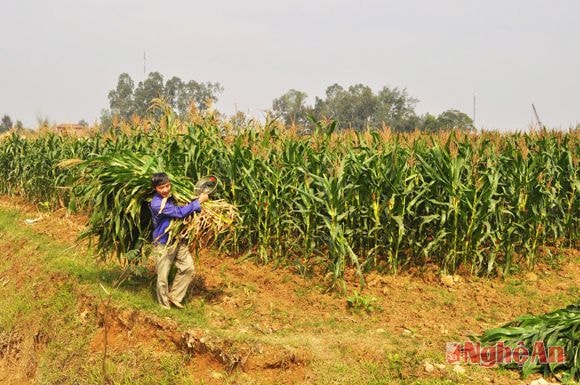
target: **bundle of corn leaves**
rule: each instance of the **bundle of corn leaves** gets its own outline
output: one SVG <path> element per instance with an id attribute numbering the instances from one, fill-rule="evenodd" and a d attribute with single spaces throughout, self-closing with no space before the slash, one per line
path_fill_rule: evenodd
<path id="1" fill-rule="evenodd" d="M 171 193 L 177 204 L 184 205 L 195 199 L 194 191 L 195 183 L 190 178 L 184 177 L 178 167 L 168 163 L 164 165 L 163 158 L 126 151 L 92 158 L 86 161 L 77 162 L 70 160 L 61 163 L 61 167 L 73 166 L 80 167 L 81 175 L 73 190 L 75 194 L 90 210 L 90 214 L 87 227 L 80 237 L 95 241 L 95 248 L 99 257 L 104 260 L 114 257 L 122 264 L 138 264 L 147 260 L 151 243 L 152 223 L 149 203 L 153 195 L 151 184 L 151 175 L 161 171 L 168 173 L 172 186 Z M 185 220 L 173 220 L 169 228 L 169 245 L 188 239 L 192 252 L 211 245 L 217 238 L 226 236 L 238 216 L 236 207 L 223 200 L 209 200 L 202 205 L 202 212 L 189 217 Z"/>
<path id="2" fill-rule="evenodd" d="M 563 377 L 573 380 L 580 379 L 580 303 L 543 315 L 537 316 L 525 315 L 500 327 L 486 331 L 478 340 L 484 345 L 489 346 L 503 342 L 504 345 L 513 349 L 523 343 L 528 350 L 531 357 L 536 342 L 543 342 L 546 350 L 550 347 L 562 347 L 565 354 L 565 362 L 551 362 L 547 364 L 542 364 L 535 360 L 530 359 L 526 360 L 521 369 L 524 377 L 534 372 L 541 372 L 545 375 L 554 374 L 558 371 L 563 370 Z"/>

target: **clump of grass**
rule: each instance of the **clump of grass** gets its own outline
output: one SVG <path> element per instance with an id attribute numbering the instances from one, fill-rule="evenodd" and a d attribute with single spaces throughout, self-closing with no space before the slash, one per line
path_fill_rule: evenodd
<path id="1" fill-rule="evenodd" d="M 346 301 L 347 303 L 347 308 L 351 309 L 353 312 L 358 313 L 365 312 L 369 314 L 378 310 L 380 310 L 380 306 L 376 305 L 377 299 L 374 297 L 362 294 L 355 290 L 351 296 L 347 297 Z"/>

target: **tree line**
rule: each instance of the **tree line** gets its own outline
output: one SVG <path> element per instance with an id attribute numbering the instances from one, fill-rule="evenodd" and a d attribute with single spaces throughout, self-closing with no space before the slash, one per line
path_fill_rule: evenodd
<path id="1" fill-rule="evenodd" d="M 376 93 L 366 85 L 358 84 L 345 88 L 338 84 L 333 84 L 326 89 L 325 97 L 316 97 L 313 105 L 307 105 L 307 93 L 292 89 L 274 100 L 268 114 L 279 119 L 286 125 L 308 128 L 317 120 L 331 119 L 337 121 L 339 127 L 360 130 L 379 128 L 387 126 L 396 131 L 411 131 L 417 129 L 427 131 L 437 131 L 455 128 L 465 130 L 473 130 L 473 120 L 466 114 L 453 108 L 435 116 L 430 114 L 418 115 L 414 109 L 419 100 L 408 95 L 406 89 L 384 87 Z M 116 88 L 108 93 L 110 110 L 103 110 L 101 121 L 106 127 L 114 115 L 126 120 L 135 115 L 143 117 L 148 114 L 148 107 L 154 98 L 163 98 L 181 116 L 189 113 L 192 105 L 198 110 L 203 110 L 216 101 L 223 88 L 219 83 L 200 83 L 193 80 L 183 81 L 175 76 L 165 82 L 161 73 L 153 72 L 143 82 L 139 82 L 137 86 L 128 74 L 124 73 L 119 76 Z M 246 116 L 238 111 L 231 119 L 246 121 Z"/>
<path id="2" fill-rule="evenodd" d="M 18 119 L 14 124 L 10 116 L 6 114 L 4 114 L 0 120 L 0 134 L 4 132 L 6 132 L 14 128 L 18 130 L 22 129 L 23 128 L 23 124 Z"/>
<path id="3" fill-rule="evenodd" d="M 307 129 L 313 125 L 313 121 L 328 119 L 336 120 L 339 128 L 352 128 L 358 130 L 374 129 L 388 127 L 395 131 L 411 131 L 417 129 L 431 132 L 451 129 L 474 130 L 473 121 L 467 114 L 455 109 L 450 109 L 436 116 L 431 114 L 418 115 L 414 109 L 419 100 L 408 94 L 406 89 L 384 87 L 376 93 L 367 85 L 357 84 L 345 88 L 337 83 L 327 87 L 324 97 L 316 97 L 312 105 L 307 104 L 308 95 L 304 92 L 292 89 L 274 100 L 268 114 L 289 126 Z M 185 81 L 174 75 L 166 81 L 160 72 L 150 72 L 146 79 L 137 83 L 126 72 L 119 75 L 116 87 L 108 92 L 109 109 L 102 109 L 100 119 L 101 127 L 105 129 L 111 127 L 115 118 L 127 121 L 134 116 L 143 117 L 160 112 L 148 110 L 152 101 L 157 98 L 162 98 L 183 118 L 194 109 L 202 111 L 218 100 L 218 96 L 224 89 L 218 82 L 198 82 L 194 80 Z M 22 123 L 18 121 L 15 126 L 7 114 L 0 120 L 0 132 L 7 131 L 14 127 L 22 129 Z M 234 123 L 247 121 L 245 114 L 238 112 L 229 119 Z"/>
<path id="4" fill-rule="evenodd" d="M 140 82 L 136 85 L 132 78 L 126 73 L 122 73 L 118 79 L 117 86 L 108 92 L 109 108 L 101 111 L 101 125 L 109 126 L 113 117 L 118 117 L 124 120 L 128 120 L 135 116 L 144 117 L 149 114 L 149 107 L 154 98 L 162 98 L 181 116 L 188 114 L 192 106 L 200 110 L 204 109 L 212 102 L 217 101 L 217 94 L 223 91 L 223 87 L 218 83 L 200 83 L 194 80 L 184 81 L 175 76 L 165 81 L 163 75 L 158 72 L 151 72 L 145 80 Z"/>
<path id="5" fill-rule="evenodd" d="M 345 88 L 338 84 L 333 84 L 326 89 L 325 98 L 316 97 L 313 106 L 306 105 L 307 94 L 303 92 L 292 89 L 273 101 L 272 110 L 278 116 L 288 125 L 307 126 L 310 116 L 319 121 L 324 118 L 336 120 L 341 128 L 352 128 L 359 130 L 378 128 L 386 126 L 395 131 L 411 131 L 417 129 L 427 131 L 437 131 L 455 128 L 463 130 L 474 130 L 472 119 L 467 114 L 451 108 L 437 116 L 428 113 L 420 116 L 414 111 L 418 100 L 408 95 L 406 89 L 384 87 L 375 94 L 371 88 L 362 84 L 358 84 Z"/>

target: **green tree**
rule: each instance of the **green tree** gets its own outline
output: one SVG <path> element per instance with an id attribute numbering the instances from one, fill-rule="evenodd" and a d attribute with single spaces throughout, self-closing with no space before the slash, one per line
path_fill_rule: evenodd
<path id="1" fill-rule="evenodd" d="M 439 130 L 439 125 L 437 121 L 437 117 L 429 113 L 426 114 L 420 118 L 420 128 L 422 131 L 431 132 L 435 132 Z"/>
<path id="2" fill-rule="evenodd" d="M 340 102 L 341 109 L 340 120 L 348 123 L 349 127 L 354 128 L 359 130 L 371 128 L 373 118 L 376 114 L 378 103 L 377 98 L 370 87 L 361 84 L 357 84 L 349 87 L 343 95 Z"/>
<path id="3" fill-rule="evenodd" d="M 309 108 L 305 105 L 307 94 L 303 92 L 291 89 L 279 98 L 274 99 L 272 105 L 272 109 L 275 114 L 281 118 L 286 125 L 292 125 L 305 126 L 307 123 L 307 115 L 309 112 Z"/>
<path id="4" fill-rule="evenodd" d="M 326 88 L 326 99 L 324 99 L 317 97 L 315 99 L 314 113 L 317 119 L 328 118 L 336 120 L 340 120 L 340 116 L 342 115 L 343 105 L 345 104 L 344 99 L 345 91 L 343 87 L 336 83 Z"/>
<path id="5" fill-rule="evenodd" d="M 440 130 L 444 130 L 457 129 L 466 131 L 470 131 L 474 130 L 473 121 L 468 115 L 458 110 L 450 109 L 440 114 L 437 118 L 437 123 Z"/>
<path id="6" fill-rule="evenodd" d="M 116 115 L 126 120 L 130 119 L 132 115 L 136 112 L 133 97 L 134 87 L 134 83 L 130 76 L 126 73 L 123 73 L 119 76 L 116 89 L 112 90 L 108 93 L 109 105 L 110 105 L 111 115 Z"/>
<path id="7" fill-rule="evenodd" d="M 8 131 L 12 128 L 13 124 L 11 118 L 7 115 L 3 115 L 3 116 L 0 122 L 0 133 Z"/>
<path id="8" fill-rule="evenodd" d="M 217 95 L 223 91 L 223 87 L 218 83 L 212 83 L 208 82 L 204 83 L 199 83 L 193 80 L 191 80 L 186 83 L 184 83 L 178 93 L 176 108 L 180 115 L 185 116 L 189 113 L 192 103 L 199 110 L 205 110 L 208 106 L 208 102 L 214 103 L 218 100 Z"/>
<path id="9" fill-rule="evenodd" d="M 467 131 L 474 130 L 473 121 L 468 115 L 460 111 L 454 109 L 450 109 L 441 113 L 438 117 L 428 113 L 420 117 L 419 127 L 422 131 L 431 132 L 442 131 L 456 129 Z"/>
<path id="10" fill-rule="evenodd" d="M 108 92 L 110 110 L 102 110 L 101 115 L 101 125 L 105 130 L 111 126 L 113 115 L 125 120 L 129 120 L 133 115 L 144 117 L 149 113 L 149 107 L 153 99 L 162 98 L 181 115 L 188 115 L 192 103 L 200 110 L 204 110 L 208 101 L 217 102 L 217 95 L 224 90 L 219 83 L 199 83 L 193 80 L 186 82 L 174 76 L 165 82 L 163 75 L 158 72 L 151 72 L 146 79 L 136 85 L 128 74 L 124 73 L 119 76 L 116 88 Z"/>
<path id="11" fill-rule="evenodd" d="M 168 80 L 165 84 L 164 91 L 164 95 L 165 99 L 173 108 L 178 109 L 178 103 L 181 96 L 184 85 L 182 80 L 178 77 L 173 76 L 172 78 Z"/>
<path id="12" fill-rule="evenodd" d="M 113 127 L 113 117 L 111 111 L 107 109 L 103 109 L 101 110 L 100 119 L 100 130 L 104 132 Z"/>
<path id="13" fill-rule="evenodd" d="M 385 87 L 379 91 L 377 98 L 377 109 L 375 114 L 373 123 L 375 127 L 380 127 L 385 124 L 395 131 L 410 131 L 415 129 L 419 119 L 417 117 L 414 109 L 419 99 L 412 98 L 408 95 L 406 89 L 400 89 L 396 88 L 392 89 Z"/>
<path id="14" fill-rule="evenodd" d="M 418 118 L 415 113 L 414 108 L 418 100 L 408 96 L 406 90 L 383 88 L 375 95 L 369 86 L 357 84 L 345 89 L 336 83 L 326 89 L 326 99 L 316 98 L 314 110 L 314 114 L 317 119 L 330 118 L 339 121 L 340 128 L 351 127 L 357 129 L 380 128 L 384 123 L 397 131 L 411 130 L 415 128 L 418 123 Z"/>
<path id="15" fill-rule="evenodd" d="M 163 76 L 158 72 L 151 72 L 147 78 L 143 82 L 139 82 L 134 92 L 134 108 L 137 115 L 142 117 L 146 116 L 149 107 L 153 99 L 158 98 L 162 98 L 165 96 L 164 91 L 164 85 Z"/>

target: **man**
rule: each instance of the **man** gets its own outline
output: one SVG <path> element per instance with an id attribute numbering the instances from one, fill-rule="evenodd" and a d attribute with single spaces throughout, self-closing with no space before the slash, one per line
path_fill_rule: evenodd
<path id="1" fill-rule="evenodd" d="M 208 194 L 202 194 L 195 200 L 184 206 L 178 206 L 170 195 L 171 189 L 171 183 L 166 173 L 157 173 L 152 176 L 152 186 L 155 191 L 150 206 L 154 226 L 153 235 L 154 253 L 156 262 L 157 282 L 157 297 L 160 304 L 163 308 L 170 309 L 170 304 L 178 308 L 183 308 L 182 301 L 193 278 L 194 270 L 193 260 L 186 243 L 182 242 L 172 246 L 167 245 L 168 239 L 168 226 L 173 218 L 182 219 L 196 212 L 201 212 L 201 204 L 208 200 Z M 171 286 L 168 281 L 168 274 L 173 263 L 177 267 L 177 273 Z"/>

